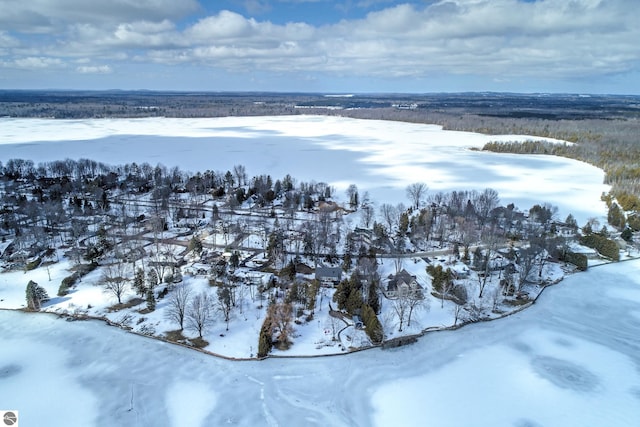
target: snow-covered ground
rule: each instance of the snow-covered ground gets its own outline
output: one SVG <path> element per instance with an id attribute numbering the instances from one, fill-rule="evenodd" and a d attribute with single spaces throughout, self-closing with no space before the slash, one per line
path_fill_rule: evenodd
<path id="1" fill-rule="evenodd" d="M 413 345 L 386 351 L 375 349 L 339 357 L 288 359 L 270 359 L 259 362 L 230 362 L 158 341 L 139 337 L 94 321 L 67 322 L 52 315 L 0 311 L 0 404 L 3 409 L 19 409 L 21 425 L 74 426 L 152 425 L 175 426 L 241 425 L 422 426 L 426 425 L 449 426 L 471 425 L 486 426 L 637 426 L 640 391 L 640 260 L 593 268 L 585 273 L 577 274 L 546 290 L 536 304 L 527 310 L 501 320 L 470 325 L 459 330 L 429 334 Z"/>
<path id="2" fill-rule="evenodd" d="M 341 192 L 350 184 L 356 184 L 361 192 L 368 191 L 373 201 L 380 203 L 408 203 L 404 189 L 411 182 L 425 182 L 432 191 L 466 190 L 492 188 L 499 192 L 503 204 L 514 203 L 522 210 L 547 202 L 559 207 L 560 220 L 571 213 L 582 226 L 590 217 L 606 217 L 606 207 L 599 197 L 610 188 L 603 184 L 604 171 L 581 162 L 550 156 L 500 154 L 470 150 L 480 148 L 488 141 L 511 141 L 542 138 L 510 135 L 492 136 L 464 132 L 444 131 L 440 126 L 322 116 L 282 116 L 278 117 L 235 117 L 204 119 L 92 119 L 88 120 L 0 119 L 0 159 L 23 158 L 37 162 L 73 158 L 87 158 L 110 164 L 121 164 L 131 162 L 177 166 L 188 171 L 229 170 L 236 164 L 243 164 L 250 175 L 269 174 L 277 179 L 288 174 L 299 180 L 328 182 Z"/>

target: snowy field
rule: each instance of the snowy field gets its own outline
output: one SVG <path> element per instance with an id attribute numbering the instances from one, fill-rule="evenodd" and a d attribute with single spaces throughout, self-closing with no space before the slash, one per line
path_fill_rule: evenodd
<path id="1" fill-rule="evenodd" d="M 322 116 L 285 116 L 281 117 L 235 117 L 204 119 L 94 119 L 88 120 L 0 119 L 0 159 L 20 158 L 40 161 L 87 158 L 114 165 L 132 162 L 177 166 L 187 171 L 229 170 L 236 164 L 244 164 L 249 175 L 268 174 L 278 179 L 288 174 L 301 181 L 327 181 L 342 193 L 349 184 L 356 184 L 361 192 L 368 191 L 373 201 L 379 203 L 408 203 L 404 189 L 411 183 L 424 181 L 432 191 L 468 190 L 496 189 L 504 205 L 512 202 L 522 210 L 547 202 L 559 207 L 559 216 L 562 220 L 571 212 L 581 226 L 590 218 L 606 216 L 606 205 L 600 201 L 600 193 L 610 190 L 603 182 L 603 171 L 587 164 L 557 157 L 502 154 L 474 151 L 469 148 L 480 148 L 488 141 L 511 141 L 542 138 L 510 135 L 492 136 L 463 132 L 443 131 L 440 126 Z"/>
<path id="2" fill-rule="evenodd" d="M 21 425 L 74 426 L 201 426 L 224 425 L 255 426 L 514 426 L 637 426 L 640 394 L 640 260 L 598 267 L 572 276 L 547 290 L 533 307 L 503 320 L 470 325 L 458 331 L 431 333 L 414 345 L 386 351 L 377 349 L 338 357 L 302 359 L 271 359 L 260 362 L 230 362 L 154 340 L 138 337 L 94 321 L 67 322 L 49 314 L 35 315 L 0 310 L 0 407 L 19 410 Z"/>

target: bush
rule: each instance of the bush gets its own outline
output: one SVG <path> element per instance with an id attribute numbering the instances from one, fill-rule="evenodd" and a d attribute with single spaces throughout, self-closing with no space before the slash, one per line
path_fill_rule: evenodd
<path id="1" fill-rule="evenodd" d="M 621 236 L 622 239 L 629 243 L 632 242 L 633 238 L 633 233 L 631 229 L 627 227 L 622 231 Z"/>
<path id="2" fill-rule="evenodd" d="M 79 272 L 75 272 L 70 276 L 68 276 L 63 279 L 57 293 L 58 296 L 64 296 L 68 294 L 68 290 L 74 285 L 81 276 L 80 276 Z"/>
<path id="3" fill-rule="evenodd" d="M 628 222 L 628 226 L 634 231 L 640 231 L 640 215 L 634 214 L 635 215 L 630 215 L 627 220 Z"/>
<path id="4" fill-rule="evenodd" d="M 571 251 L 567 251 L 560 255 L 560 260 L 574 265 L 581 271 L 586 271 L 588 267 L 588 260 L 586 254 L 575 253 Z"/>
<path id="5" fill-rule="evenodd" d="M 465 286 L 461 284 L 458 284 L 453 287 L 452 293 L 455 298 L 455 302 L 461 305 L 463 305 L 467 303 L 468 299 L 468 295 L 467 290 Z"/>
<path id="6" fill-rule="evenodd" d="M 62 281 L 57 294 L 59 296 L 64 296 L 68 294 L 68 289 L 75 285 L 81 278 L 97 268 L 98 264 L 96 263 L 91 263 L 89 264 L 83 264 L 78 266 L 77 270 L 70 276 L 65 277 Z"/>
<path id="7" fill-rule="evenodd" d="M 42 261 L 40 257 L 38 257 L 33 260 L 29 262 L 26 263 L 25 268 L 26 271 L 30 271 L 35 269 L 40 265 L 41 261 Z"/>
<path id="8" fill-rule="evenodd" d="M 619 261 L 619 248 L 616 242 L 605 237 L 597 234 L 590 234 L 581 238 L 580 242 L 584 245 L 592 248 L 597 250 L 602 256 L 609 258 L 615 261 Z"/>

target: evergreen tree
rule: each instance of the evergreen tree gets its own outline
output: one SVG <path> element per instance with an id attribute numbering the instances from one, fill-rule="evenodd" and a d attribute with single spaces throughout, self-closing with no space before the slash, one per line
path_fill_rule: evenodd
<path id="1" fill-rule="evenodd" d="M 576 220 L 572 214 L 569 214 L 565 220 L 565 224 L 569 227 L 573 228 L 575 231 L 578 227 L 578 225 Z"/>
<path id="2" fill-rule="evenodd" d="M 281 277 L 285 277 L 289 279 L 290 280 L 294 280 L 296 276 L 296 268 L 293 259 L 290 259 L 286 266 L 281 270 Z"/>
<path id="3" fill-rule="evenodd" d="M 377 290 L 377 284 L 375 282 L 369 285 L 369 289 L 367 301 L 367 305 L 373 310 L 375 314 L 379 314 L 381 309 L 380 300 Z"/>
<path id="4" fill-rule="evenodd" d="M 347 300 L 349 293 L 349 283 L 345 278 L 337 286 L 333 296 L 333 301 L 337 303 L 338 309 L 343 309 Z"/>
<path id="5" fill-rule="evenodd" d="M 400 214 L 398 236 L 404 236 L 407 234 L 409 227 L 409 217 L 407 212 L 405 211 Z"/>
<path id="6" fill-rule="evenodd" d="M 373 344 L 379 344 L 383 341 L 384 337 L 382 325 L 377 317 L 375 312 L 373 308 L 365 304 L 362 308 L 362 321 L 365 326 L 365 330 L 370 339 Z"/>
<path id="7" fill-rule="evenodd" d="M 473 254 L 473 268 L 476 270 L 480 270 L 482 267 L 484 256 L 483 256 L 481 248 L 477 246 Z"/>
<path id="8" fill-rule="evenodd" d="M 262 358 L 266 357 L 271 350 L 273 346 L 272 331 L 272 320 L 268 314 L 265 319 L 261 328 L 259 336 L 258 349 L 257 357 Z"/>
<path id="9" fill-rule="evenodd" d="M 234 269 L 236 269 L 239 267 L 240 263 L 240 259 L 238 251 L 234 251 L 231 255 L 229 261 L 230 266 Z"/>
<path id="10" fill-rule="evenodd" d="M 155 297 L 154 292 L 150 287 L 147 291 L 146 295 L 147 309 L 150 311 L 154 311 L 156 306 L 156 301 Z"/>
<path id="11" fill-rule="evenodd" d="M 158 274 L 155 268 L 151 268 L 148 273 L 147 276 L 147 282 L 148 288 L 153 290 L 158 284 L 159 282 Z"/>
<path id="12" fill-rule="evenodd" d="M 48 295 L 45 289 L 40 286 L 34 281 L 30 280 L 26 287 L 26 301 L 28 309 L 36 311 L 40 310 L 42 301 L 49 299 Z"/>
<path id="13" fill-rule="evenodd" d="M 361 309 L 363 304 L 363 299 L 361 291 L 352 287 L 349 295 L 345 304 L 345 308 L 348 313 L 353 315 L 358 313 Z"/>
<path id="14" fill-rule="evenodd" d="M 106 252 L 113 248 L 113 244 L 108 238 L 107 231 L 104 224 L 100 224 L 96 233 L 98 238 L 98 242 L 97 246 L 101 253 Z"/>
<path id="15" fill-rule="evenodd" d="M 427 267 L 427 271 L 432 277 L 432 288 L 437 292 L 442 294 L 448 292 L 448 286 L 450 285 L 451 277 L 451 269 L 444 270 L 441 265 L 434 266 L 430 265 Z"/>
<path id="16" fill-rule="evenodd" d="M 141 296 L 144 296 L 146 292 L 145 279 L 144 274 L 144 270 L 140 267 L 136 272 L 134 278 L 133 286 L 136 293 Z"/>
<path id="17" fill-rule="evenodd" d="M 188 249 L 189 251 L 193 251 L 195 254 L 199 256 L 202 252 L 203 246 L 202 247 L 202 242 L 200 240 L 197 236 L 193 236 L 189 242 Z"/>
<path id="18" fill-rule="evenodd" d="M 624 212 L 620 208 L 617 203 L 612 203 L 609 208 L 608 212 L 608 216 L 607 218 L 609 223 L 615 227 L 621 229 L 625 227 L 626 223 Z"/>
<path id="19" fill-rule="evenodd" d="M 468 264 L 470 261 L 470 256 L 469 247 L 465 245 L 464 248 L 464 252 L 462 260 L 465 264 Z"/>
<path id="20" fill-rule="evenodd" d="M 351 268 L 352 264 L 352 258 L 351 254 L 347 252 L 344 256 L 343 259 L 342 271 L 346 272 Z"/>

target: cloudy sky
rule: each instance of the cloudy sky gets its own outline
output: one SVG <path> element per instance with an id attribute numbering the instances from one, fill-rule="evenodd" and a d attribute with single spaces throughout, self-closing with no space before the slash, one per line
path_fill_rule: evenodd
<path id="1" fill-rule="evenodd" d="M 387 0 L 0 0 L 0 88 L 131 89 L 234 91 L 379 92 L 440 92 L 485 91 L 602 93 L 640 94 L 640 17 L 638 0 L 427 0 L 401 2 Z"/>

